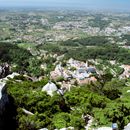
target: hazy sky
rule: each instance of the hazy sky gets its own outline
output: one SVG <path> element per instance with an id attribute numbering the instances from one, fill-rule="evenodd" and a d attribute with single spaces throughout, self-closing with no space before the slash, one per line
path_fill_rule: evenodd
<path id="1" fill-rule="evenodd" d="M 5 6 L 10 7 L 17 7 L 21 6 L 28 7 L 28 6 L 33 7 L 59 7 L 63 8 L 62 7 L 74 8 L 83 9 L 81 8 L 86 9 L 84 8 L 89 9 L 107 9 L 124 10 L 130 10 L 130 0 L 0 0 L 0 7 L 7 7 Z"/>

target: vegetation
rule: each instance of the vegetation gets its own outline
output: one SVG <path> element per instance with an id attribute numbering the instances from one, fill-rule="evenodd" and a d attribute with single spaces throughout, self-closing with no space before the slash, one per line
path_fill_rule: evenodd
<path id="1" fill-rule="evenodd" d="M 20 65 L 25 64 L 26 64 L 26 60 L 30 58 L 31 56 L 30 52 L 25 49 L 20 48 L 16 45 L 14 44 L 6 43 L 2 42 L 1 44 L 0 42 L 0 59 L 2 62 L 15 63 Z"/>
<path id="2" fill-rule="evenodd" d="M 72 91 L 66 92 L 64 96 L 59 95 L 55 93 L 53 97 L 51 97 L 44 92 L 41 91 L 42 87 L 49 81 L 47 79 L 37 82 L 33 82 L 29 81 L 26 79 L 18 76 L 14 80 L 10 80 L 7 85 L 8 87 L 8 93 L 14 98 L 18 113 L 17 120 L 18 118 L 18 130 L 33 130 L 47 127 L 45 128 L 51 129 L 67 127 L 72 126 L 77 130 L 82 129 L 84 129 L 85 123 L 86 125 L 85 119 L 82 118 L 82 115 L 86 115 L 88 114 L 94 117 L 94 124 L 101 125 L 109 125 L 113 122 L 117 122 L 119 126 L 120 130 L 129 122 L 130 106 L 128 102 L 129 102 L 126 97 L 120 98 L 120 96 L 125 93 L 121 90 L 125 89 L 129 89 L 130 88 L 125 86 L 125 81 L 114 79 L 110 81 L 106 79 L 106 82 L 102 84 L 102 83 L 98 82 L 93 84 L 80 87 L 71 88 L 71 90 Z M 23 108 L 33 113 L 35 114 L 33 115 L 27 115 L 22 111 L 22 107 Z M 17 79 L 22 79 L 21 83 L 13 81 Z"/>
<path id="3" fill-rule="evenodd" d="M 68 58 L 73 58 L 78 60 L 85 61 L 88 59 L 94 59 L 111 60 L 116 60 L 118 62 L 126 64 L 130 64 L 129 60 L 130 58 L 130 54 L 129 50 L 122 48 L 117 45 L 113 44 L 108 44 L 107 41 L 103 37 L 104 41 L 102 41 L 102 36 L 101 39 L 99 37 L 95 37 L 97 38 L 91 38 L 91 40 L 90 41 L 85 39 L 77 40 L 72 41 L 72 40 L 64 42 L 61 44 L 47 44 L 42 46 L 43 48 L 49 52 L 60 54 L 65 54 L 65 57 Z M 76 44 L 80 45 L 82 44 L 83 46 L 76 46 L 75 48 L 75 42 Z M 74 47 L 72 47 L 72 45 L 74 42 Z M 102 42 L 100 45 L 100 39 Z M 91 47 L 86 47 L 88 46 L 93 46 Z M 85 41 L 87 41 L 88 42 L 83 42 Z M 72 44 L 69 43 L 73 42 L 72 43 Z M 99 40 L 99 45 L 98 43 Z M 81 43 L 84 43 L 84 45 L 83 44 Z M 101 45 L 103 46 L 100 46 Z"/>
<path id="4" fill-rule="evenodd" d="M 110 21 L 111 20 L 104 20 L 102 19 L 102 15 L 96 15 L 94 19 L 90 19 L 89 21 L 89 25 L 93 27 L 100 27 L 98 28 L 103 29 L 109 25 Z"/>
<path id="5" fill-rule="evenodd" d="M 126 34 L 127 35 L 123 35 L 122 38 L 123 40 L 127 40 L 126 44 L 124 45 L 130 45 L 130 35 Z"/>
<path id="6" fill-rule="evenodd" d="M 41 63 L 42 65 L 42 60 L 38 59 L 37 58 L 36 56 L 32 56 L 32 54 L 27 50 L 19 47 L 15 44 L 7 43 L 2 42 L 1 44 L 0 42 L 0 62 L 6 62 L 10 64 L 12 68 L 12 72 L 13 71 L 21 73 L 26 73 L 24 72 L 29 73 L 27 74 L 34 77 L 38 77 L 44 75 L 44 73 L 48 73 L 53 69 L 52 63 L 56 60 L 54 58 L 50 58 L 43 60 L 43 63 L 46 63 L 51 66 L 48 66 L 48 70 L 46 70 L 46 72 L 40 68 Z"/>
<path id="7" fill-rule="evenodd" d="M 66 41 L 61 43 L 61 45 L 66 46 L 77 46 L 81 45 L 86 46 L 99 46 L 100 45 L 101 46 L 108 43 L 109 42 L 108 37 L 102 36 L 93 36 L 85 38 L 81 39 L 77 39 L 73 40 L 70 39 Z"/>

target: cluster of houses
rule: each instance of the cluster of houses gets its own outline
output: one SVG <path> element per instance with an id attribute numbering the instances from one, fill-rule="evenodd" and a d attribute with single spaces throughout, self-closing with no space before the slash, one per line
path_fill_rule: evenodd
<path id="1" fill-rule="evenodd" d="M 81 28 L 85 27 L 85 25 L 84 21 L 73 21 L 67 22 L 63 21 L 65 22 L 61 21 L 63 22 L 57 22 L 53 27 L 53 29 L 62 30 L 68 30 Z"/>
<path id="2" fill-rule="evenodd" d="M 88 62 L 84 62 L 76 60 L 75 60 L 71 58 L 67 61 L 66 61 L 65 65 L 62 65 L 62 63 L 58 63 L 55 68 L 53 72 L 52 70 L 50 73 L 50 79 L 55 81 L 60 85 L 62 89 L 65 89 L 70 90 L 71 86 L 83 85 L 93 83 L 97 81 L 97 77 L 100 77 L 100 73 L 98 69 L 93 65 L 89 65 Z M 124 69 L 123 73 L 118 77 L 121 79 L 126 78 L 130 78 L 130 65 L 123 65 L 119 67 L 122 67 Z"/>
<path id="3" fill-rule="evenodd" d="M 71 85 L 76 83 L 80 85 L 86 84 L 90 84 L 89 83 L 97 81 L 97 78 L 96 80 L 95 75 L 97 75 L 96 68 L 93 66 L 89 66 L 87 62 L 86 63 L 84 62 L 78 61 L 71 58 L 71 59 L 68 60 L 65 67 L 62 66 L 61 63 L 57 65 L 56 66 L 54 71 L 50 72 L 50 78 L 54 80 L 61 79 L 63 79 L 62 84 L 61 82 L 62 86 L 68 86 L 69 89 L 70 87 L 70 83 Z"/>

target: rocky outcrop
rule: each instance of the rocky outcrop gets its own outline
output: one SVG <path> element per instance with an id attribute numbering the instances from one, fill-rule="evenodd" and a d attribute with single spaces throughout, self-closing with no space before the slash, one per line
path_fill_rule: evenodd
<path id="1" fill-rule="evenodd" d="M 5 64 L 0 65 L 0 78 L 3 78 L 7 76 L 10 72 L 10 68 L 8 64 L 7 63 L 3 63 Z"/>
<path id="2" fill-rule="evenodd" d="M 6 83 L 4 83 L 0 81 L 0 130 L 16 130 L 16 114 L 17 116 L 16 108 L 14 104 L 14 102 L 13 98 L 9 95 L 7 94 L 6 87 Z"/>
<path id="3" fill-rule="evenodd" d="M 5 94 L 5 90 L 3 90 L 2 98 L 0 100 L 0 130 L 9 130 L 7 129 L 15 130 L 16 128 L 16 119 L 15 121 L 16 113 L 16 109 L 14 105 L 13 106 L 13 101 L 12 97 L 10 97 L 6 92 Z"/>

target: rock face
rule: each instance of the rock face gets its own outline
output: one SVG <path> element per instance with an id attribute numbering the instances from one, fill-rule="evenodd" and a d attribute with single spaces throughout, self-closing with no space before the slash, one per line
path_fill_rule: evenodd
<path id="1" fill-rule="evenodd" d="M 5 83 L 1 82 L 0 83 L 0 100 L 2 98 L 3 88 L 5 87 Z"/>
<path id="2" fill-rule="evenodd" d="M 0 78 L 2 78 L 6 77 L 9 73 L 10 72 L 10 68 L 8 64 L 6 63 L 1 65 L 0 66 Z"/>
<path id="3" fill-rule="evenodd" d="M 1 87 L 0 91 L 1 95 L 0 102 L 0 130 L 16 130 L 16 114 L 17 116 L 16 108 L 14 104 L 14 102 L 13 98 L 9 95 L 8 95 L 6 91 L 6 87 L 4 83 L 1 82 L 0 85 L 0 89 Z"/>

